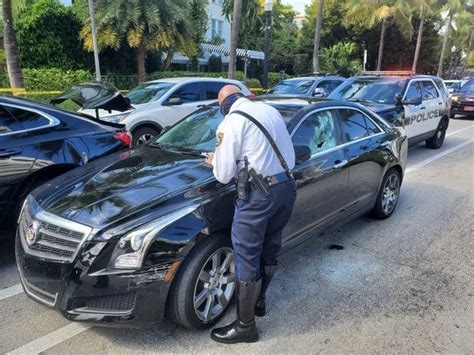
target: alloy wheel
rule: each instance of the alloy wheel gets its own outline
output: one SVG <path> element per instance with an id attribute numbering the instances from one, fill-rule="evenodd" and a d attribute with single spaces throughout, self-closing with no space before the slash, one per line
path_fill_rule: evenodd
<path id="1" fill-rule="evenodd" d="M 234 293 L 236 287 L 235 266 L 235 261 L 232 249 L 228 247 L 222 247 L 215 251 L 206 261 L 199 274 L 195 287 L 193 300 L 194 304 L 194 309 L 199 319 L 205 322 L 210 322 L 219 316 L 227 307 Z"/>
<path id="2" fill-rule="evenodd" d="M 137 145 L 145 144 L 149 142 L 153 137 L 153 135 L 148 133 L 145 133 L 139 137 L 137 141 Z"/>
<path id="3" fill-rule="evenodd" d="M 392 212 L 396 205 L 399 197 L 400 183 L 398 175 L 393 172 L 388 178 L 385 183 L 383 191 L 382 202 L 382 209 L 387 216 Z"/>

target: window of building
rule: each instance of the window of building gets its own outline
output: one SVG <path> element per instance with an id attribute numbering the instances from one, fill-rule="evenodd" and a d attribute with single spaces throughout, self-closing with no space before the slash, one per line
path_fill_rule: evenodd
<path id="1" fill-rule="evenodd" d="M 215 19 L 212 19 L 211 23 L 212 33 L 212 37 L 218 37 L 222 38 L 223 36 L 223 29 L 224 21 Z"/>

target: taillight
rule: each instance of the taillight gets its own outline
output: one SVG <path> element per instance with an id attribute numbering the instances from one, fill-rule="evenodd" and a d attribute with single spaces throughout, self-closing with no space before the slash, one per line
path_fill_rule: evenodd
<path id="1" fill-rule="evenodd" d="M 123 129 L 123 130 L 118 131 L 113 134 L 113 137 L 118 140 L 125 144 L 127 147 L 131 147 L 132 140 L 132 136 L 131 135 L 127 130 Z"/>

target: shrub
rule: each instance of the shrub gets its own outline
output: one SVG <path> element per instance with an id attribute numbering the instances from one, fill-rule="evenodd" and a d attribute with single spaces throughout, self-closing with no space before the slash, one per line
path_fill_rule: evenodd
<path id="1" fill-rule="evenodd" d="M 70 70 L 64 71 L 60 69 L 52 68 L 50 69 L 23 69 L 23 72 L 25 80 L 25 88 L 28 90 L 64 90 L 75 84 L 93 80 L 94 76 L 89 71 L 81 70 Z"/>
<path id="2" fill-rule="evenodd" d="M 262 88 L 262 86 L 259 80 L 255 78 L 250 78 L 252 79 L 248 79 L 246 85 L 250 88 Z"/>
<path id="3" fill-rule="evenodd" d="M 209 71 L 212 72 L 221 72 L 222 70 L 222 61 L 221 57 L 212 55 L 209 59 Z"/>

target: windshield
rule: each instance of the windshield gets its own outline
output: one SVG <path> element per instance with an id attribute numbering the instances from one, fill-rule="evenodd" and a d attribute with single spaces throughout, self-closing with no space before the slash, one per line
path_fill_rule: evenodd
<path id="1" fill-rule="evenodd" d="M 222 122 L 223 117 L 218 106 L 208 108 L 203 111 L 199 111 L 189 116 L 158 137 L 154 143 L 161 146 L 166 149 L 175 150 L 190 150 L 202 152 L 210 152 L 215 150 L 215 141 L 217 127 Z"/>
<path id="2" fill-rule="evenodd" d="M 131 90 L 127 93 L 127 97 L 129 98 L 132 104 L 141 104 L 156 100 L 163 96 L 174 84 L 165 82 L 160 82 L 158 83 L 151 83 L 140 85 Z"/>
<path id="3" fill-rule="evenodd" d="M 461 87 L 461 82 L 448 82 L 444 81 L 445 85 L 448 89 L 459 89 L 460 85 Z"/>
<path id="4" fill-rule="evenodd" d="M 474 90 L 474 81 L 470 81 L 466 83 L 461 87 L 460 92 L 473 92 Z"/>
<path id="5" fill-rule="evenodd" d="M 354 101 L 361 100 L 387 104 L 395 104 L 396 102 L 395 95 L 402 92 L 405 83 L 405 79 L 391 78 L 358 78 L 358 79 L 344 83 L 327 97 L 331 99 L 338 99 L 345 100 L 343 99 L 356 100 Z"/>
<path id="6" fill-rule="evenodd" d="M 309 80 L 286 80 L 278 84 L 267 92 L 270 94 L 303 94 L 307 93 L 312 86 L 314 82 L 313 80 Z"/>

